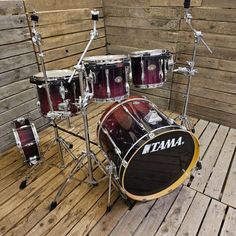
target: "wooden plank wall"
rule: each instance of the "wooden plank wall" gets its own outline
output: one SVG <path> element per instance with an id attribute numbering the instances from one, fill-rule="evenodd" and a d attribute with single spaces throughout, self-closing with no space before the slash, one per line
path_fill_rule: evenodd
<path id="1" fill-rule="evenodd" d="M 191 0 L 191 11 L 194 19 L 193 24 L 196 29 L 201 30 L 204 34 L 204 38 L 214 52 L 213 54 L 208 53 L 203 45 L 199 45 L 196 66 L 200 72 L 193 78 L 189 108 L 189 114 L 202 118 L 220 123 L 232 127 L 236 128 L 236 57 L 236 34 L 235 1 L 205 0 Z M 126 1 L 104 0 L 104 9 L 108 48 L 108 53 L 112 54 L 127 53 L 137 50 L 148 49 L 163 48 L 171 50 L 175 56 L 176 66 L 186 66 L 186 60 L 191 60 L 191 56 L 193 44 L 193 35 L 190 31 L 183 17 L 183 0 L 134 0 Z M 159 89 L 145 90 L 136 89 L 132 88 L 132 93 L 146 95 L 159 106 L 181 112 L 183 105 L 183 93 L 186 88 L 187 79 L 182 75 L 170 75 L 165 87 Z"/>
<path id="2" fill-rule="evenodd" d="M 29 77 L 38 71 L 35 55 L 32 44 L 23 2 L 20 0 L 16 0 L 12 1 L 0 1 L 0 115 L 0 151 L 5 150 L 15 142 L 12 131 L 12 120 L 18 117 L 28 115 L 30 116 L 38 128 L 39 128 L 45 125 L 45 119 L 40 116 L 36 106 L 36 92 L 32 85 L 29 82 Z"/>
<path id="3" fill-rule="evenodd" d="M 20 0 L 1 1 L 0 2 L 0 92 L 0 110 L 1 114 L 0 123 L 0 152 L 15 144 L 12 133 L 11 126 L 11 121 L 20 116 L 27 114 L 31 117 L 36 124 L 38 128 L 42 127 L 47 120 L 41 117 L 36 106 L 36 90 L 29 82 L 29 77 L 38 72 L 40 65 L 32 44 L 30 34 L 31 25 L 29 20 L 31 12 L 37 10 L 39 17 L 38 29 L 42 36 L 42 47 L 45 53 L 46 69 L 58 69 L 71 68 L 76 63 L 88 42 L 93 24 L 90 18 L 90 9 L 97 8 L 100 12 L 101 18 L 98 23 L 99 38 L 94 41 L 87 55 L 93 55 L 106 54 L 106 46 L 104 24 L 102 6 L 102 0 L 83 0 L 51 1 L 43 0 L 39 1 L 27 0 L 24 2 Z"/>

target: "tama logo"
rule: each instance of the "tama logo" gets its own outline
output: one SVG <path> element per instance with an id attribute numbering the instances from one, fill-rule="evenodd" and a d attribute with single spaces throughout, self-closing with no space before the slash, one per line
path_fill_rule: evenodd
<path id="1" fill-rule="evenodd" d="M 183 145 L 185 143 L 182 141 L 182 137 L 177 138 L 179 139 L 174 138 L 157 142 L 150 144 L 145 145 L 143 150 L 142 154 L 146 154 L 163 150 Z"/>

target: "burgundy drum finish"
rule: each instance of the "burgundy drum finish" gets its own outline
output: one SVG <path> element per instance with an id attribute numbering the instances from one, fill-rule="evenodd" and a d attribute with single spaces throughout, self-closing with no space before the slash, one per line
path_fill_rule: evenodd
<path id="1" fill-rule="evenodd" d="M 60 111 L 59 105 L 64 102 L 60 93 L 61 86 L 63 86 L 65 90 L 65 100 L 68 100 L 69 104 L 68 111 L 70 111 L 72 115 L 74 115 L 79 111 L 78 109 L 74 104 L 79 97 L 80 95 L 80 89 L 79 80 L 78 76 L 75 76 L 71 82 L 72 83 L 68 83 L 69 78 L 72 73 L 72 71 L 68 70 L 53 70 L 51 71 L 47 71 L 49 90 L 51 100 L 54 111 Z M 42 73 L 39 73 L 30 78 L 30 82 L 37 85 L 37 90 L 39 105 L 41 113 L 43 116 L 47 116 L 47 115 L 50 110 L 49 102 L 48 102 L 46 90 L 45 85 L 45 81 Z"/>
<path id="2" fill-rule="evenodd" d="M 36 157 L 36 161 L 40 160 L 40 153 L 38 145 L 38 137 L 34 136 L 36 135 L 36 130 L 34 126 L 30 123 L 29 119 L 25 118 L 20 118 L 12 122 L 14 126 L 13 130 L 14 134 L 17 144 L 18 148 L 20 148 L 23 155 L 27 163 L 32 164 L 30 158 L 35 157 Z M 34 134 L 33 130 L 34 128 L 35 132 Z"/>
<path id="3" fill-rule="evenodd" d="M 168 60 L 170 57 L 170 53 L 164 50 L 163 51 L 159 50 L 151 50 L 147 51 L 139 51 L 131 53 L 130 57 L 131 57 L 132 79 L 134 86 L 141 88 L 154 88 L 162 86 L 166 79 L 168 67 Z"/>
<path id="4" fill-rule="evenodd" d="M 112 104 L 105 112 L 101 118 L 98 126 L 97 133 L 99 143 L 102 149 L 107 155 L 109 160 L 113 161 L 116 167 L 121 186 L 126 192 L 127 196 L 135 200 L 143 201 L 155 199 L 167 193 L 180 185 L 184 180 L 180 178 L 186 178 L 187 174 L 183 172 L 195 163 L 198 154 L 197 139 L 187 131 L 176 124 L 173 120 L 169 119 L 157 109 L 155 105 L 146 99 L 139 97 L 131 97 L 121 102 Z M 162 147 L 158 147 L 162 143 Z M 161 150 L 154 150 L 159 148 Z"/>
<path id="5" fill-rule="evenodd" d="M 97 56 L 84 58 L 85 67 L 88 73 L 92 73 L 93 75 L 94 100 L 98 102 L 117 101 L 121 100 L 129 96 L 128 76 L 129 66 L 130 68 L 129 62 L 127 57 L 122 55 L 113 56 L 109 55 L 107 56 Z"/>

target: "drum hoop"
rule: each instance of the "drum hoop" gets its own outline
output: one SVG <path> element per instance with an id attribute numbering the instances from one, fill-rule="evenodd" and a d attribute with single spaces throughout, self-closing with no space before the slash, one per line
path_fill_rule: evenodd
<path id="1" fill-rule="evenodd" d="M 133 58 L 143 57 L 147 57 L 162 56 L 163 54 L 167 54 L 169 51 L 165 49 L 153 49 L 155 50 L 151 50 L 135 51 L 130 53 L 130 57 Z M 146 56 L 145 53 L 150 54 Z"/>
<path id="2" fill-rule="evenodd" d="M 196 165 L 197 162 L 199 158 L 199 141 L 197 137 L 189 131 L 185 130 L 185 132 L 189 133 L 193 140 L 194 144 L 194 152 L 193 157 L 188 167 L 182 175 L 173 183 L 168 187 L 167 188 L 156 193 L 150 195 L 144 196 L 135 195 L 131 193 L 124 188 L 124 177 L 129 164 L 137 152 L 148 142 L 152 139 L 151 139 L 146 142 L 139 148 L 135 151 L 127 163 L 127 165 L 124 169 L 121 179 L 121 187 L 124 189 L 127 196 L 133 199 L 140 201 L 145 201 L 152 200 L 158 198 L 167 194 L 171 191 L 175 189 L 181 184 L 190 176 L 191 172 Z M 178 130 L 170 130 L 163 133 L 176 132 L 180 130 Z M 158 136 L 164 134 L 162 133 L 154 137 L 153 139 Z M 119 176 L 120 176 L 121 169 L 120 167 Z M 170 126 L 166 126 L 164 127 L 168 127 Z"/>
<path id="3" fill-rule="evenodd" d="M 164 82 L 160 82 L 162 83 L 147 84 L 143 84 L 137 85 L 133 84 L 135 87 L 144 89 L 155 88 L 162 87 L 164 84 Z"/>
<path id="4" fill-rule="evenodd" d="M 150 101 L 149 100 L 145 98 L 140 98 L 142 97 L 138 98 L 137 97 L 135 98 L 131 98 L 127 100 L 125 100 L 119 103 L 110 109 L 107 113 L 99 123 L 98 134 L 98 140 L 100 145 L 101 145 L 100 140 L 100 133 L 101 127 L 103 123 L 111 113 L 112 112 L 118 108 L 116 107 L 118 107 L 124 104 L 130 102 L 128 101 L 139 100 L 148 101 L 150 104 Z"/>
<path id="5" fill-rule="evenodd" d="M 126 99 L 129 95 L 130 94 L 127 94 L 122 96 L 111 98 L 103 98 L 105 99 L 101 98 L 93 98 L 94 101 L 98 103 L 113 102 L 120 102 L 118 101 Z"/>
<path id="6" fill-rule="evenodd" d="M 88 64 L 92 64 L 96 63 L 96 65 L 117 64 L 122 63 L 126 60 L 129 60 L 128 56 L 124 55 L 108 55 L 106 56 L 97 56 L 87 57 L 83 59 L 83 61 L 84 63 L 90 65 Z M 101 58 L 105 57 L 104 58 L 104 59 Z M 106 58 L 107 56 L 107 60 Z M 96 59 L 97 57 L 97 61 Z"/>

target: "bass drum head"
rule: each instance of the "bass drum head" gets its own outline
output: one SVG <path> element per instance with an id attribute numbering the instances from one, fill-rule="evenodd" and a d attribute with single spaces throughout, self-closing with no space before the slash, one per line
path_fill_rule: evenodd
<path id="1" fill-rule="evenodd" d="M 129 198 L 140 201 L 152 200 L 169 193 L 180 185 L 189 177 L 192 170 L 196 165 L 199 155 L 199 146 L 198 139 L 191 133 L 180 128 L 181 129 L 162 131 L 162 133 L 155 132 L 155 137 L 144 143 L 137 148 L 133 147 L 136 151 L 132 153 L 132 156 L 126 158 L 127 163 L 126 167 L 122 166 L 120 170 L 121 184 Z"/>

